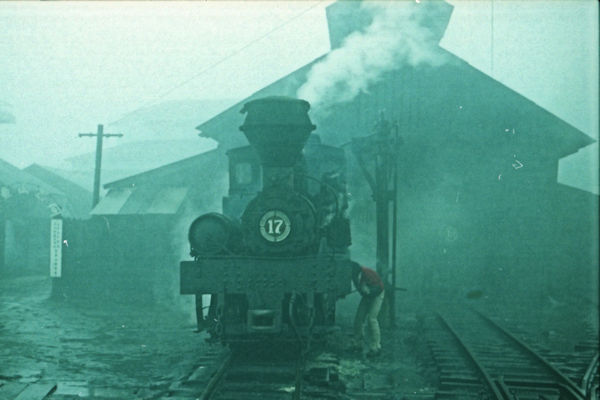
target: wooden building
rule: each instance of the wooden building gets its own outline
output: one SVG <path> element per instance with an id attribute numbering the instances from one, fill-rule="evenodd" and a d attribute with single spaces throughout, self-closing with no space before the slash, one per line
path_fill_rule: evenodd
<path id="1" fill-rule="evenodd" d="M 0 273 L 25 274 L 48 274 L 49 267 L 50 217 L 60 215 L 66 218 L 86 218 L 91 205 L 91 193 L 39 166 L 33 165 L 23 170 L 1 160 L 0 162 Z"/>
<path id="2" fill-rule="evenodd" d="M 440 47 L 446 62 L 439 65 L 399 65 L 352 100 L 331 105 L 328 113 L 315 120 L 322 143 L 338 146 L 370 134 L 383 109 L 388 120 L 396 123 L 404 143 L 396 154 L 399 168 L 398 217 L 398 285 L 408 287 L 420 300 L 458 298 L 471 289 L 480 289 L 493 298 L 510 300 L 512 296 L 543 302 L 550 294 L 564 293 L 589 298 L 597 294 L 598 270 L 598 196 L 556 183 L 559 160 L 594 142 L 582 132 Z M 197 127 L 201 134 L 219 142 L 218 149 L 104 186 L 110 192 L 92 212 L 92 221 L 110 233 L 101 254 L 76 257 L 82 265 L 86 259 L 104 260 L 102 266 L 86 265 L 93 277 L 105 273 L 131 273 L 131 290 L 152 290 L 137 279 L 142 275 L 155 283 L 165 268 L 176 269 L 178 261 L 185 256 L 187 226 L 194 217 L 204 212 L 221 210 L 221 197 L 226 195 L 227 163 L 225 151 L 248 144 L 239 129 L 244 115 L 239 112 L 248 100 L 271 95 L 295 96 L 311 68 L 327 56 L 323 56 L 264 88 Z M 374 263 L 374 206 L 369 188 L 356 165 L 350 165 L 349 182 L 353 198 L 350 210 L 353 227 L 353 257 Z M 346 1 L 328 6 L 327 15 L 332 50 L 342 46 L 347 35 L 364 29 L 371 21 L 358 2 Z M 445 2 L 436 2 L 435 18 L 425 19 L 437 44 L 443 35 L 453 8 Z"/>
<path id="3" fill-rule="evenodd" d="M 221 197 L 227 186 L 225 172 L 228 165 L 222 151 L 217 149 L 104 185 L 107 193 L 91 212 L 91 219 L 87 221 L 65 221 L 64 236 L 69 243 L 69 248 L 63 247 L 63 277 L 55 283 L 55 293 L 69 297 L 77 297 L 103 299 L 109 298 L 125 301 L 146 301 L 176 297 L 178 292 L 178 268 L 180 260 L 190 258 L 187 231 L 190 224 L 200 214 L 220 208 Z"/>
<path id="4" fill-rule="evenodd" d="M 314 121 L 324 144 L 343 145 L 353 138 L 370 135 L 382 109 L 387 119 L 397 124 L 404 143 L 396 155 L 399 168 L 399 240 L 398 284 L 421 294 L 423 298 L 459 297 L 471 289 L 484 289 L 490 296 L 508 299 L 516 293 L 542 301 L 551 294 L 574 293 L 588 301 L 596 296 L 598 276 L 598 196 L 557 183 L 558 161 L 594 142 L 591 138 L 546 110 L 440 47 L 436 50 L 446 59 L 441 65 L 399 65 L 350 101 L 329 105 L 329 112 Z M 243 117 L 238 113 L 246 101 L 270 95 L 295 96 L 313 66 L 324 59 L 326 55 L 264 88 L 198 127 L 202 135 L 215 139 L 223 146 L 232 147 L 246 144 L 238 129 Z M 354 236 L 353 255 L 374 262 L 374 206 L 368 186 L 355 165 L 349 186 L 355 200 L 351 209 Z M 360 8 L 360 2 L 333 3 L 327 10 L 332 50 L 342 46 L 347 36 L 368 26 L 371 17 Z M 431 34 L 440 42 L 453 8 L 445 2 L 437 2 L 433 18 L 429 20 Z"/>

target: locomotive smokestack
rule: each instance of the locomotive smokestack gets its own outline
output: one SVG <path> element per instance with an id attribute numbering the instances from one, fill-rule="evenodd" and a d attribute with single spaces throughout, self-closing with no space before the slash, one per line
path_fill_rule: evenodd
<path id="1" fill-rule="evenodd" d="M 248 140 L 259 156 L 263 169 L 263 181 L 265 186 L 279 182 L 286 181 L 291 182 L 291 175 L 292 167 L 301 159 L 301 152 L 310 134 L 316 127 L 310 120 L 308 113 L 310 106 L 308 101 L 286 97 L 274 96 L 251 101 L 245 104 L 240 113 L 247 113 L 244 123 L 239 129 L 244 132 Z"/>

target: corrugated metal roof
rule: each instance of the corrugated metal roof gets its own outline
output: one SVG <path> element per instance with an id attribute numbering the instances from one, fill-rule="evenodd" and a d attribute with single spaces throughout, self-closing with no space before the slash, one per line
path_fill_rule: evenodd
<path id="1" fill-rule="evenodd" d="M 145 212 L 149 214 L 172 214 L 176 213 L 183 202 L 188 192 L 189 188 L 165 188 L 158 192 L 150 206 Z"/>
<path id="2" fill-rule="evenodd" d="M 147 171 L 108 183 L 102 186 L 107 189 L 141 187 L 146 185 L 150 185 L 155 188 L 167 186 L 172 187 L 186 187 L 196 185 L 198 180 L 198 174 L 203 172 L 211 174 L 227 169 L 227 158 L 221 148 L 217 148 L 198 155 L 169 164 Z"/>
<path id="3" fill-rule="evenodd" d="M 64 194 L 62 191 L 46 183 L 34 176 L 28 173 L 23 171 L 9 163 L 1 159 L 0 160 L 0 185 L 18 187 L 28 191 L 31 190 L 38 190 L 46 194 Z"/>
<path id="4" fill-rule="evenodd" d="M 507 128 L 518 128 L 521 143 L 528 141 L 528 146 L 537 150 L 542 143 L 552 152 L 551 157 L 558 158 L 565 157 L 594 142 L 590 137 L 510 88 L 483 73 L 453 54 L 440 47 L 440 51 L 448 62 L 438 67 L 422 66 L 410 67 L 399 65 L 397 69 L 381 76 L 380 80 L 352 100 L 332 105 L 329 114 L 323 113 L 317 122 L 317 131 L 326 142 L 337 145 L 369 133 L 381 110 L 386 110 L 386 118 L 399 119 L 400 130 L 405 137 L 426 135 L 433 142 L 444 140 L 444 136 L 462 136 L 477 146 L 492 149 L 497 148 L 492 142 Z M 196 127 L 202 136 L 212 138 L 226 148 L 244 145 L 246 141 L 238 129 L 244 119 L 240 111 L 244 103 L 258 98 L 273 95 L 295 96 L 300 86 L 304 84 L 312 67 L 328 55 L 325 54 L 258 91 Z M 344 15 L 359 12 L 353 2 L 338 2 L 328 7 L 327 18 L 329 30 L 334 32 L 333 44 L 341 42 L 343 37 L 354 31 L 352 23 L 361 23 L 360 16 L 354 14 L 350 22 Z M 428 18 L 423 21 L 438 36 L 442 35 L 448 21 L 446 18 Z M 432 2 L 430 11 L 437 15 L 447 15 L 451 9 L 444 2 Z"/>
<path id="5" fill-rule="evenodd" d="M 61 176 L 53 172 L 47 167 L 43 167 L 37 164 L 33 164 L 22 170 L 25 172 L 62 191 L 65 195 L 67 204 L 60 204 L 64 211 L 65 207 L 69 208 L 74 217 L 81 218 L 87 218 L 89 215 L 90 207 L 92 200 L 92 193 L 78 185 L 72 181 Z"/>
<path id="6" fill-rule="evenodd" d="M 90 214 L 95 215 L 114 215 L 119 214 L 119 212 L 134 190 L 131 189 L 124 188 L 112 190 L 98 203 L 90 213 Z"/>
<path id="7" fill-rule="evenodd" d="M 170 187 L 156 188 L 149 186 L 144 187 L 128 188 L 116 188 L 109 191 L 109 192 L 92 211 L 91 214 L 96 215 L 132 215 L 155 214 L 176 214 L 183 203 L 189 190 L 187 187 Z"/>

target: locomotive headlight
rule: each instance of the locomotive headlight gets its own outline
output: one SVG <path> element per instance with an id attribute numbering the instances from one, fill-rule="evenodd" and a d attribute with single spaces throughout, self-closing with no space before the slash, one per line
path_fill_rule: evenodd
<path id="1" fill-rule="evenodd" d="M 277 210 L 270 210 L 263 215 L 259 221 L 259 229 L 262 237 L 271 242 L 281 242 L 287 238 L 291 231 L 291 223 L 289 218 L 283 211 Z"/>
<path id="2" fill-rule="evenodd" d="M 241 232 L 239 226 L 230 219 L 223 215 L 218 213 L 209 213 L 201 216 L 194 220 L 189 229 L 188 236 L 190 244 L 192 256 L 205 255 L 213 255 L 221 253 L 235 253 L 241 244 Z"/>

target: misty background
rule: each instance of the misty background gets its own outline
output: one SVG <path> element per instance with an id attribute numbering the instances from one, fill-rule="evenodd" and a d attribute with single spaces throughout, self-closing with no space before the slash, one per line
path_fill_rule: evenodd
<path id="1" fill-rule="evenodd" d="M 420 310 L 430 302 L 473 301 L 532 317 L 533 322 L 562 328 L 568 341 L 578 341 L 583 323 L 597 330 L 597 196 L 555 184 L 557 158 L 582 148 L 559 162 L 558 182 L 598 195 L 598 143 L 590 144 L 560 119 L 598 140 L 598 5 L 592 1 L 448 1 L 454 6 L 447 29 L 442 15 L 415 12 L 426 0 L 417 0 L 397 9 L 392 2 L 363 2 L 355 16 L 364 26 L 338 15 L 336 30 L 350 35 L 331 52 L 325 10 L 333 1 L 134 3 L 90 2 L 0 3 L 3 38 L 0 42 L 0 167 L 38 164 L 90 190 L 93 182 L 95 140 L 77 135 L 96 132 L 97 124 L 104 124 L 104 132 L 125 134 L 104 140 L 102 180 L 109 190 L 88 220 L 66 220 L 65 270 L 76 272 L 54 282 L 66 297 L 88 296 L 100 304 L 103 298 L 179 305 L 192 324 L 195 320 L 193 297 L 179 295 L 178 262 L 190 259 L 187 231 L 193 219 L 206 212 L 220 211 L 228 183 L 226 149 L 246 142 L 237 128 L 242 120 L 239 102 L 264 89 L 275 91 L 288 87 L 312 104 L 310 115 L 325 144 L 344 144 L 351 136 L 368 135 L 382 104 L 407 127 L 399 163 L 400 176 L 398 284 L 409 289 L 397 297 L 401 312 Z M 350 256 L 362 264 L 376 267 L 372 194 L 354 158 L 348 154 L 353 244 Z M 47 276 L 48 212 L 34 226 L 16 206 L 7 235 L 7 271 L 35 264 Z M 348 326 L 360 297 L 356 293 L 338 303 Z M 207 137 L 200 137 L 195 127 L 202 125 Z M 440 50 L 435 32 L 443 33 Z M 38 257 L 24 263 L 22 254 Z M 20 205 L 19 196 L 11 196 L 12 204 Z M 34 237 L 25 247 L 23 237 Z M 440 10 L 451 8 L 437 2 Z"/>
<path id="2" fill-rule="evenodd" d="M 0 16 L 4 39 L 0 43 L 0 56 L 4 62 L 0 74 L 0 158 L 22 168 L 34 163 L 51 167 L 90 189 L 93 166 L 94 139 L 77 137 L 77 133 L 94 132 L 101 122 L 108 133 L 123 133 L 125 137 L 106 139 L 102 182 L 117 179 L 206 151 L 217 146 L 213 140 L 198 137 L 194 127 L 257 90 L 327 52 L 329 48 L 324 8 L 332 2 L 287 2 L 95 3 L 0 3 Z M 441 46 L 594 138 L 598 139 L 598 7 L 595 1 L 450 1 L 455 8 Z M 597 142 L 560 161 L 559 182 L 598 194 L 598 146 Z M 367 78 L 363 86 L 349 87 L 345 95 L 368 90 L 369 81 L 378 79 L 368 71 L 389 69 L 399 60 L 379 58 L 378 65 L 359 64 L 353 74 Z M 368 3 L 377 19 L 370 35 L 396 34 L 387 30 L 386 18 L 403 17 L 386 11 L 382 2 Z M 406 62 L 441 62 L 433 54 L 412 53 Z M 374 48 L 367 40 L 356 38 L 353 46 L 385 52 L 385 47 Z M 314 102 L 316 94 L 305 87 L 299 94 Z M 353 53 L 337 53 L 328 59 L 351 57 Z M 333 83 L 336 76 L 322 76 Z M 401 29 L 413 29 L 409 23 Z"/>

